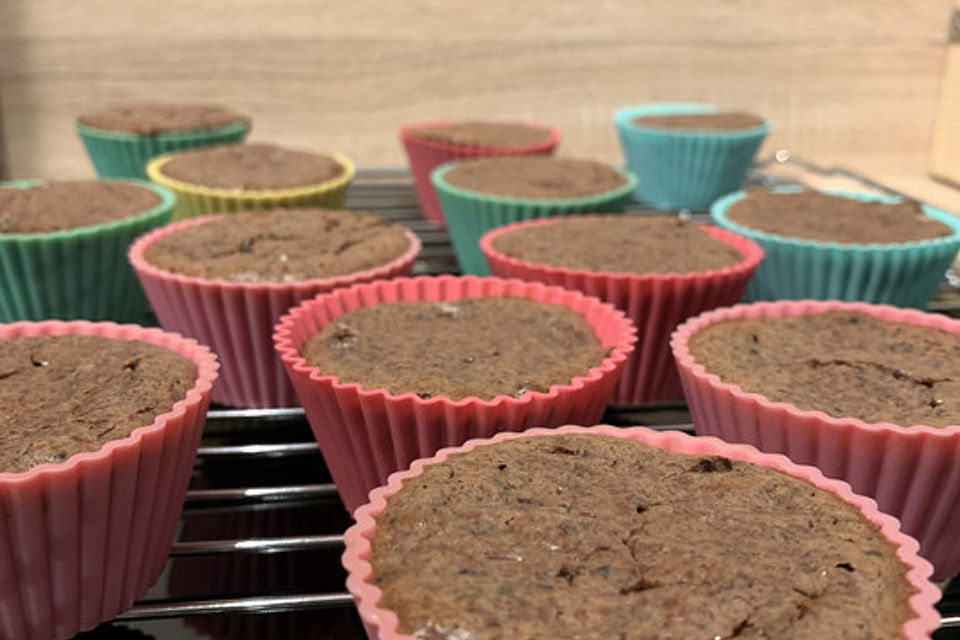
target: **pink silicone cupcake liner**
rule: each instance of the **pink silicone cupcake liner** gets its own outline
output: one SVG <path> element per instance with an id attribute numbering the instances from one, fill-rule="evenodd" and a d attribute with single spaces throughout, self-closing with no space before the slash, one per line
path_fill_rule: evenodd
<path id="1" fill-rule="evenodd" d="M 679 326 L 671 342 L 697 433 L 717 436 L 728 441 L 748 443 L 765 452 L 782 453 L 798 463 L 816 466 L 827 476 L 847 481 L 857 493 L 874 497 L 882 511 L 898 517 L 905 532 L 919 540 L 921 554 L 933 563 L 935 579 L 944 579 L 960 572 L 960 545 L 956 544 L 960 529 L 960 425 L 943 428 L 868 423 L 855 418 L 835 418 L 819 411 L 801 410 L 789 404 L 770 401 L 758 394 L 745 392 L 737 385 L 725 383 L 694 360 L 689 347 L 691 338 L 701 330 L 717 322 L 741 319 L 786 317 L 836 311 L 858 311 L 887 321 L 917 325 L 960 334 L 960 322 L 944 316 L 886 306 L 834 301 L 783 301 L 737 306 L 705 313 Z"/>
<path id="2" fill-rule="evenodd" d="M 417 128 L 435 126 L 445 126 L 456 124 L 456 120 L 435 120 L 404 125 L 398 132 L 407 154 L 420 205 L 425 218 L 439 225 L 444 225 L 445 221 L 441 205 L 431 180 L 431 172 L 437 167 L 447 162 L 458 160 L 507 155 L 550 155 L 560 142 L 561 134 L 557 128 L 531 123 L 530 126 L 550 130 L 551 134 L 549 138 L 533 145 L 517 146 L 478 146 L 453 144 L 411 136 L 408 132 Z"/>
<path id="3" fill-rule="evenodd" d="M 624 311 L 638 328 L 639 337 L 635 351 L 625 364 L 612 401 L 616 405 L 637 405 L 659 401 L 682 398 L 683 392 L 669 347 L 670 335 L 681 322 L 704 311 L 739 302 L 749 281 L 763 257 L 763 250 L 755 242 L 724 230 L 704 225 L 703 229 L 713 237 L 737 249 L 743 256 L 743 262 L 720 270 L 681 274 L 631 274 L 575 270 L 538 264 L 510 257 L 494 248 L 494 241 L 501 236 L 523 228 L 554 224 L 577 217 L 596 218 L 603 216 L 590 215 L 534 220 L 501 227 L 487 233 L 480 241 L 480 246 L 493 274 L 499 277 L 537 281 L 583 292 L 601 299 Z"/>
<path id="4" fill-rule="evenodd" d="M 908 568 L 907 579 L 917 592 L 908 601 L 914 616 L 902 626 L 904 638 L 913 639 L 927 638 L 939 626 L 940 618 L 933 605 L 940 599 L 940 590 L 929 581 L 932 566 L 917 555 L 917 542 L 900 532 L 896 519 L 879 512 L 873 501 L 853 493 L 847 484 L 826 478 L 815 468 L 795 465 L 782 456 L 764 454 L 749 446 L 728 444 L 714 438 L 694 437 L 676 431 L 656 432 L 642 427 L 620 428 L 602 425 L 593 427 L 566 426 L 553 430 L 533 429 L 520 433 L 501 433 L 490 439 L 468 441 L 462 447 L 442 449 L 434 458 L 416 460 L 409 469 L 391 475 L 387 485 L 371 491 L 368 503 L 355 512 L 356 524 L 345 533 L 346 548 L 342 561 L 348 573 L 347 587 L 354 599 L 369 640 L 414 640 L 413 636 L 399 632 L 399 619 L 394 612 L 377 606 L 383 592 L 372 583 L 371 541 L 376 534 L 376 518 L 387 509 L 387 501 L 407 483 L 420 475 L 427 466 L 444 462 L 450 455 L 468 452 L 476 448 L 516 438 L 549 436 L 563 434 L 588 434 L 629 439 L 674 452 L 698 455 L 717 455 L 777 470 L 831 492 L 858 508 L 865 517 L 879 527 L 882 533 L 897 549 L 897 556 Z"/>
<path id="5" fill-rule="evenodd" d="M 391 472 L 407 467 L 416 458 L 433 455 L 441 447 L 458 445 L 473 437 L 488 437 L 500 431 L 515 431 L 531 426 L 555 427 L 573 421 L 591 424 L 600 420 L 621 369 L 635 342 L 637 331 L 621 311 L 583 294 L 537 283 L 490 278 L 443 276 L 398 279 L 365 284 L 323 295 L 292 310 L 278 325 L 275 340 L 277 349 L 291 377 L 332 476 L 349 512 L 364 502 L 369 490 L 384 483 Z M 528 392 L 519 399 L 503 395 L 489 401 L 471 397 L 456 402 L 442 396 L 423 400 L 413 393 L 394 395 L 382 389 L 367 390 L 356 383 L 346 383 L 307 364 L 300 354 L 301 347 L 324 326 L 350 310 L 382 303 L 401 301 L 451 301 L 480 296 L 519 297 L 568 307 L 583 315 L 610 353 L 601 363 L 567 385 L 554 385 L 548 393 Z"/>
<path id="6" fill-rule="evenodd" d="M 141 237 L 130 248 L 129 259 L 163 328 L 194 338 L 212 348 L 218 355 L 222 364 L 221 379 L 214 390 L 213 401 L 224 405 L 249 408 L 298 406 L 296 394 L 274 350 L 271 336 L 276 322 L 288 309 L 318 294 L 357 283 L 409 274 L 421 248 L 421 242 L 412 232 L 406 231 L 410 247 L 403 255 L 383 265 L 367 270 L 330 278 L 285 283 L 271 282 L 250 283 L 194 277 L 170 272 L 151 265 L 144 256 L 151 245 L 178 231 L 213 220 L 217 216 L 206 216 L 168 225 Z"/>
<path id="7" fill-rule="evenodd" d="M 0 340 L 17 337 L 74 334 L 95 335 L 122 340 L 140 340 L 165 347 L 193 361 L 199 370 L 196 384 L 169 412 L 157 416 L 151 425 L 137 428 L 126 438 L 106 443 L 97 451 L 76 454 L 63 463 L 39 465 L 23 473 L 0 473 L 0 639 L 9 640 L 68 638 L 117 615 L 145 593 L 163 570 L 177 525 L 218 368 L 215 356 L 206 348 L 180 336 L 138 326 L 103 323 L 49 321 L 0 325 Z"/>

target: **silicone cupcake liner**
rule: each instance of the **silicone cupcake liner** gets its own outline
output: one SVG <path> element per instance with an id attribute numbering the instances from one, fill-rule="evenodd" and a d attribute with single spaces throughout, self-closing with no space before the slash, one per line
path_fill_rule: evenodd
<path id="1" fill-rule="evenodd" d="M 154 329 L 104 323 L 50 321 L 41 323 L 17 323 L 0 326 L 0 339 L 28 336 L 75 334 L 95 335 L 122 340 L 141 340 L 165 347 L 193 361 L 199 370 L 196 384 L 169 412 L 157 416 L 151 425 L 137 428 L 126 438 L 106 443 L 97 451 L 76 454 L 63 463 L 39 465 L 23 473 L 0 473 L 0 639 L 6 640 L 45 640 L 70 637 L 118 614 L 145 593 L 163 569 L 175 533 L 218 367 L 214 354 L 196 342 Z"/>
<path id="2" fill-rule="evenodd" d="M 338 153 L 317 151 L 318 154 L 327 156 L 339 163 L 344 169 L 342 174 L 332 179 L 312 185 L 294 188 L 245 191 L 213 188 L 185 182 L 168 177 L 162 173 L 162 167 L 177 154 L 166 154 L 155 158 L 147 164 L 147 174 L 152 181 L 174 191 L 179 199 L 172 218 L 176 221 L 213 213 L 225 213 L 257 209 L 257 210 L 286 207 L 317 207 L 335 209 L 343 207 L 349 187 L 356 173 L 355 165 L 350 159 Z"/>
<path id="3" fill-rule="evenodd" d="M 744 392 L 739 386 L 723 382 L 715 375 L 707 372 L 691 355 L 689 345 L 693 336 L 714 323 L 737 319 L 786 317 L 835 311 L 859 311 L 887 321 L 923 326 L 960 334 L 960 322 L 943 316 L 885 306 L 829 301 L 783 301 L 739 306 L 709 312 L 681 324 L 672 338 L 672 346 L 697 433 L 717 436 L 727 441 L 748 443 L 766 452 L 785 454 L 797 463 L 817 466 L 825 475 L 848 482 L 856 492 L 876 499 L 881 510 L 900 519 L 904 532 L 920 540 L 920 553 L 934 564 L 936 580 L 953 576 L 960 571 L 960 547 L 956 543 L 960 530 L 960 425 L 943 428 L 868 423 L 854 418 L 835 418 L 819 411 L 802 410 L 788 404 L 770 401 L 757 394 Z"/>
<path id="4" fill-rule="evenodd" d="M 941 210 L 924 206 L 927 215 L 947 225 L 954 232 L 950 236 L 929 240 L 896 244 L 881 244 L 858 245 L 822 242 L 785 237 L 750 229 L 730 221 L 727 215 L 729 208 L 747 195 L 742 191 L 724 196 L 713 205 L 711 215 L 717 225 L 753 240 L 764 248 L 766 257 L 749 286 L 745 297 L 747 301 L 789 299 L 834 299 L 892 304 L 896 306 L 922 308 L 932 299 L 946 271 L 960 249 L 960 219 Z M 829 194 L 863 201 L 898 202 L 897 198 L 842 191 L 824 190 Z"/>
<path id="5" fill-rule="evenodd" d="M 77 123 L 75 127 L 100 178 L 127 178 L 147 180 L 146 167 L 150 159 L 163 154 L 190 149 L 230 144 L 242 142 L 250 130 L 251 123 L 244 121 L 210 129 L 145 135 L 100 129 Z"/>
<path id="6" fill-rule="evenodd" d="M 318 294 L 357 283 L 409 274 L 422 245 L 413 233 L 406 231 L 409 247 L 401 256 L 379 267 L 335 277 L 284 283 L 272 282 L 251 283 L 193 277 L 170 272 L 151 265 L 144 256 L 149 247 L 172 234 L 212 220 L 213 215 L 175 223 L 157 230 L 141 238 L 130 248 L 129 258 L 162 328 L 194 338 L 212 348 L 218 355 L 222 364 L 220 381 L 214 390 L 213 401 L 229 406 L 251 408 L 298 406 L 297 396 L 274 350 L 272 335 L 276 321 L 292 307 Z"/>
<path id="7" fill-rule="evenodd" d="M 634 123 L 635 118 L 652 115 L 706 113 L 718 111 L 715 106 L 707 104 L 677 104 L 664 103 L 627 107 L 615 113 L 614 119 L 628 167 L 638 178 L 639 184 L 636 190 L 636 198 L 656 208 L 670 210 L 688 209 L 695 210 L 707 210 L 716 198 L 740 188 L 759 148 L 771 128 L 768 123 L 749 129 L 719 132 L 659 129 L 641 126 Z"/>
<path id="8" fill-rule="evenodd" d="M 376 519 L 387 509 L 387 501 L 406 484 L 421 475 L 426 467 L 443 462 L 451 455 L 468 452 L 480 447 L 517 438 L 572 434 L 582 434 L 629 439 L 674 452 L 697 455 L 717 455 L 773 469 L 808 482 L 821 489 L 831 492 L 859 509 L 866 518 L 878 526 L 886 539 L 897 548 L 897 556 L 908 569 L 907 579 L 917 592 L 908 600 L 913 617 L 902 626 L 904 638 L 911 639 L 929 638 L 941 621 L 934 606 L 941 593 L 929 580 L 931 568 L 928 562 L 917 556 L 917 543 L 899 531 L 897 520 L 879 512 L 872 500 L 854 494 L 845 483 L 827 479 L 815 468 L 799 466 L 780 456 L 762 454 L 752 447 L 726 444 L 714 438 L 692 437 L 679 432 L 657 432 L 638 427 L 620 428 L 601 425 L 589 428 L 568 426 L 553 430 L 533 429 L 520 433 L 502 433 L 488 440 L 472 440 L 460 447 L 443 449 L 435 457 L 415 461 L 408 470 L 391 475 L 388 484 L 371 492 L 369 503 L 358 509 L 355 514 L 357 523 L 345 533 L 346 548 L 342 562 L 348 573 L 347 588 L 352 595 L 370 640 L 414 640 L 412 636 L 400 633 L 398 617 L 394 612 L 377 606 L 383 592 L 373 584 L 372 551 L 371 540 L 375 537 L 377 529 Z"/>
<path id="9" fill-rule="evenodd" d="M 385 483 L 390 473 L 407 467 L 415 458 L 432 455 L 443 446 L 458 445 L 473 437 L 488 437 L 500 431 L 515 431 L 531 426 L 553 427 L 573 421 L 591 424 L 600 420 L 624 362 L 633 348 L 637 332 L 625 315 L 611 306 L 577 292 L 536 283 L 490 278 L 442 276 L 398 279 L 359 285 L 325 294 L 294 309 L 279 322 L 275 336 L 276 347 L 290 375 L 333 478 L 349 512 L 364 502 L 370 489 Z M 566 306 L 585 316 L 610 354 L 598 365 L 566 385 L 553 385 L 548 393 L 528 392 L 519 399 L 503 395 L 489 401 L 471 397 L 456 401 L 443 397 L 422 399 L 413 393 L 394 395 L 383 389 L 365 390 L 357 383 L 346 383 L 307 364 L 300 354 L 301 347 L 327 324 L 350 310 L 395 301 L 450 301 L 479 296 L 520 297 Z"/>
<path id="10" fill-rule="evenodd" d="M 635 274 L 586 271 L 547 266 L 509 257 L 494 248 L 495 239 L 522 228 L 554 224 L 558 219 L 546 219 L 515 224 L 490 231 L 481 239 L 480 246 L 495 276 L 536 281 L 582 292 L 599 298 L 624 311 L 637 327 L 640 335 L 634 352 L 625 363 L 612 402 L 619 405 L 637 405 L 683 397 L 683 392 L 670 349 L 670 335 L 681 322 L 706 310 L 738 303 L 749 281 L 763 257 L 763 250 L 751 241 L 715 227 L 703 226 L 704 231 L 713 237 L 737 249 L 743 256 L 743 261 L 733 266 L 718 270 L 684 274 Z M 599 216 L 576 216 L 594 218 Z"/>
<path id="11" fill-rule="evenodd" d="M 161 199 L 161 204 L 146 212 L 107 223 L 61 231 L 34 233 L 0 233 L 0 322 L 54 319 L 69 320 L 74 319 L 128 321 L 142 321 L 150 308 L 136 278 L 126 261 L 126 253 L 130 245 L 139 235 L 169 222 L 175 202 L 175 195 L 163 188 L 144 181 L 128 181 L 155 192 Z M 2 184 L 7 187 L 27 188 L 43 181 L 21 181 Z"/>
<path id="12" fill-rule="evenodd" d="M 452 243 L 462 272 L 473 275 L 490 275 L 490 269 L 479 246 L 480 237 L 491 229 L 525 220 L 566 215 L 577 213 L 616 213 L 623 212 L 637 184 L 636 179 L 632 174 L 624 172 L 626 184 L 615 189 L 591 196 L 552 200 L 536 200 L 495 196 L 452 186 L 445 179 L 445 174 L 454 167 L 455 162 L 438 167 L 432 174 L 432 180 L 441 201 Z"/>
<path id="13" fill-rule="evenodd" d="M 456 124 L 455 120 L 440 120 L 408 124 L 400 128 L 399 136 L 406 152 L 422 212 L 425 218 L 439 225 L 444 225 L 445 221 L 442 208 L 435 189 L 431 181 L 431 173 L 437 167 L 447 162 L 484 157 L 511 155 L 551 155 L 562 138 L 558 129 L 544 125 L 530 123 L 530 126 L 549 130 L 551 134 L 548 139 L 532 145 L 514 146 L 481 146 L 448 143 L 411 136 L 409 131 L 424 127 L 445 126 Z"/>

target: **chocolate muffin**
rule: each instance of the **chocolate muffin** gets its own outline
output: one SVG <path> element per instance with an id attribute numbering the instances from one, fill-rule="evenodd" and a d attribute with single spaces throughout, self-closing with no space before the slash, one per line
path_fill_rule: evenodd
<path id="1" fill-rule="evenodd" d="M 475 448 L 430 465 L 388 498 L 372 539 L 370 582 L 383 592 L 377 606 L 397 613 L 400 632 L 428 640 L 468 637 L 472 640 L 558 638 L 605 640 L 612 638 L 900 638 L 902 625 L 914 615 L 907 603 L 914 591 L 895 547 L 856 507 L 805 481 L 771 469 L 725 458 L 672 452 L 632 440 L 599 435 L 567 434 L 518 438 Z"/>
<path id="2" fill-rule="evenodd" d="M 130 133 L 140 135 L 201 131 L 250 122 L 248 117 L 220 105 L 202 104 L 137 103 L 114 106 L 81 115 L 78 119 L 80 124 L 102 130 Z"/>
<path id="3" fill-rule="evenodd" d="M 552 385 L 568 385 L 577 376 L 586 376 L 591 368 L 599 366 L 608 353 L 584 317 L 567 307 L 517 298 L 472 298 L 451 302 L 402 302 L 381 304 L 357 309 L 339 317 L 307 341 L 301 352 L 308 365 L 317 367 L 323 375 L 337 375 L 342 383 L 356 382 L 366 389 L 385 389 L 395 395 L 412 392 L 423 398 L 443 396 L 456 401 L 470 396 L 488 400 L 501 395 L 520 397 L 530 391 L 548 392 Z"/>
<path id="4" fill-rule="evenodd" d="M 633 119 L 633 123 L 642 127 L 676 130 L 688 130 L 702 132 L 717 131 L 719 132 L 745 130 L 765 125 L 765 119 L 750 113 L 731 111 L 720 111 L 700 113 L 675 113 L 659 115 L 647 115 Z"/>
<path id="5" fill-rule="evenodd" d="M 788 403 L 801 409 L 821 411 L 833 417 L 853 417 L 871 423 L 892 423 L 906 426 L 923 424 L 938 427 L 960 424 L 960 337 L 948 332 L 912 325 L 887 322 L 866 314 L 847 312 L 831 312 L 803 316 L 717 322 L 698 332 L 691 340 L 690 349 L 695 360 L 724 382 L 739 385 L 743 391 L 760 394 L 771 401 Z"/>
<path id="6" fill-rule="evenodd" d="M 26 188 L 0 185 L 0 233 L 35 233 L 59 231 L 97 225 L 145 213 L 159 206 L 163 202 L 157 193 L 147 188 L 127 182 L 89 180 L 85 181 L 45 182 Z"/>
<path id="7" fill-rule="evenodd" d="M 622 173 L 603 163 L 589 160 L 528 156 L 505 156 L 466 161 L 457 164 L 444 175 L 444 179 L 448 184 L 458 188 L 495 196 L 537 200 L 550 200 L 569 199 L 600 194 L 614 190 L 627 184 L 627 180 Z"/>
<path id="8" fill-rule="evenodd" d="M 106 442 L 124 438 L 138 427 L 150 425 L 156 416 L 171 410 L 197 382 L 197 368 L 190 360 L 170 350 L 141 341 L 126 341 L 86 335 L 5 338 L 0 352 L 0 472 L 21 473 L 41 463 L 62 462 L 76 453 L 97 451 Z"/>
<path id="9" fill-rule="evenodd" d="M 345 168 L 331 156 L 325 154 L 291 150 L 268 144 L 242 144 L 187 151 L 176 154 L 158 169 L 163 176 L 186 183 L 217 189 L 244 191 L 283 189 L 309 186 L 330 181 L 344 174 Z"/>
<path id="10" fill-rule="evenodd" d="M 551 138 L 550 129 L 518 123 L 479 121 L 466 120 L 452 124 L 416 127 L 407 129 L 406 134 L 412 137 L 449 144 L 483 147 L 522 147 L 544 142 Z"/>
<path id="11" fill-rule="evenodd" d="M 907 200 L 896 203 L 857 200 L 811 190 L 795 192 L 781 192 L 762 189 L 748 191 L 748 196 L 733 204 L 727 212 L 727 220 L 753 230 L 799 239 L 846 244 L 891 244 L 933 239 L 952 235 L 953 231 L 946 225 L 930 217 L 916 201 Z"/>
<path id="12" fill-rule="evenodd" d="M 403 228 L 374 214 L 318 209 L 277 209 L 265 211 L 251 211 L 217 217 L 168 235 L 149 247 L 144 255 L 148 263 L 167 271 L 200 278 L 244 282 L 293 282 L 326 278 L 363 271 L 386 264 L 400 257 L 410 248 L 410 242 Z"/>
<path id="13" fill-rule="evenodd" d="M 499 236 L 492 243 L 493 248 L 511 258 L 545 266 L 594 272 L 654 274 L 702 272 L 724 269 L 743 261 L 743 255 L 729 244 L 713 238 L 698 225 L 670 216 L 598 216 L 594 217 L 560 219 L 549 224 L 524 227 Z"/>

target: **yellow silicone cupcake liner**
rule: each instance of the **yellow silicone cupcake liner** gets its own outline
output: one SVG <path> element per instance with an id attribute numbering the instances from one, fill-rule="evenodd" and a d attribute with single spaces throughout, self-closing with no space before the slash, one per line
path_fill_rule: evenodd
<path id="1" fill-rule="evenodd" d="M 226 213 L 247 210 L 258 210 L 282 207 L 319 207 L 335 209 L 343 207 L 349 187 L 356 173 L 355 164 L 343 154 L 327 151 L 315 151 L 315 153 L 329 157 L 342 166 L 344 170 L 339 176 L 323 182 L 301 187 L 244 191 L 209 187 L 170 178 L 162 173 L 162 167 L 178 154 L 172 153 L 156 157 L 147 164 L 147 174 L 151 181 L 175 192 L 178 197 L 172 220 L 177 221 L 214 213 Z"/>

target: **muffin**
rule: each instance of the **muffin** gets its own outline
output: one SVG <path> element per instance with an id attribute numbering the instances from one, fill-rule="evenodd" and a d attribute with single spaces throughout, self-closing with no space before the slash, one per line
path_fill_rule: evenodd
<path id="1" fill-rule="evenodd" d="M 347 191 L 355 173 L 355 167 L 349 159 L 335 152 L 300 151 L 269 144 L 258 143 L 215 147 L 163 155 L 152 160 L 146 169 L 150 179 L 177 192 L 178 202 L 173 219 L 179 220 L 205 214 L 283 207 L 310 207 L 338 208 L 343 206 Z"/>
<path id="2" fill-rule="evenodd" d="M 140 181 L 95 181 L 51 182 L 35 180 L 0 183 L 0 263 L 4 264 L 0 277 L 0 321 L 71 319 L 141 321 L 150 308 L 125 258 L 126 251 L 136 237 L 169 221 L 176 197 L 164 188 Z"/>
<path id="3" fill-rule="evenodd" d="M 431 181 L 431 172 L 440 165 L 452 161 L 483 157 L 510 155 L 551 155 L 561 138 L 559 130 L 543 125 L 512 122 L 500 122 L 467 120 L 461 121 L 443 120 L 414 123 L 401 127 L 399 134 L 408 158 L 422 212 L 425 218 L 440 225 L 445 224 L 443 213 L 436 191 Z"/>
<path id="4" fill-rule="evenodd" d="M 549 128 L 518 123 L 475 121 L 461 121 L 447 124 L 429 124 L 417 125 L 406 128 L 405 133 L 413 138 L 424 141 L 453 145 L 473 147 L 497 147 L 518 148 L 545 143 L 553 137 L 553 131 Z"/>
<path id="5" fill-rule="evenodd" d="M 4 613 L 0 638 L 67 638 L 111 618 L 140 598 L 161 573 L 173 540 L 217 370 L 216 358 L 208 349 L 176 335 L 128 324 L 51 321 L 0 325 L 2 379 L 0 385 L 5 444 L 0 465 L 0 501 L 4 506 L 5 527 L 0 535 L 0 608 Z M 28 570 L 32 580 L 17 578 Z"/>
<path id="6" fill-rule="evenodd" d="M 480 246 L 495 276 L 538 281 L 580 291 L 598 297 L 624 311 L 637 327 L 643 327 L 644 338 L 626 363 L 612 401 L 620 405 L 636 405 L 682 397 L 682 391 L 669 348 L 669 336 L 680 322 L 705 310 L 738 302 L 763 253 L 755 243 L 728 232 L 666 216 L 624 216 L 578 216 L 523 222 L 490 231 L 482 238 Z"/>
<path id="7" fill-rule="evenodd" d="M 284 407 L 297 405 L 295 393 L 274 352 L 271 336 L 276 321 L 291 307 L 319 293 L 360 282 L 409 274 L 422 245 L 416 235 L 373 214 L 317 209 L 278 209 L 204 217 L 170 225 L 141 238 L 130 250 L 130 260 L 163 327 L 194 338 L 213 347 L 223 362 L 222 380 L 213 394 L 215 402 L 238 407 Z"/>
<path id="8" fill-rule="evenodd" d="M 960 220 L 948 213 L 916 203 L 882 196 L 838 191 L 819 192 L 790 189 L 773 191 L 759 190 L 731 194 L 717 201 L 710 212 L 717 225 L 755 241 L 765 249 L 766 257 L 745 293 L 748 300 L 802 299 L 836 299 L 891 304 L 907 307 L 925 307 L 936 292 L 945 272 L 960 248 Z"/>
<path id="9" fill-rule="evenodd" d="M 462 271 L 469 274 L 486 275 L 490 270 L 479 247 L 479 240 L 485 232 L 497 227 L 527 219 L 566 215 L 582 212 L 622 212 L 636 184 L 634 177 L 603 163 L 590 160 L 531 157 L 497 157 L 447 164 L 435 170 L 432 179 L 442 203 L 455 252 Z"/>
<path id="10" fill-rule="evenodd" d="M 732 111 L 718 111 L 703 113 L 675 113 L 644 115 L 634 118 L 632 123 L 638 127 L 666 130 L 718 132 L 731 131 L 741 131 L 758 127 L 762 127 L 765 123 L 764 119 L 751 113 Z"/>
<path id="11" fill-rule="evenodd" d="M 356 383 L 367 389 L 384 389 L 396 397 L 410 392 L 422 399 L 444 397 L 456 402 L 470 397 L 489 401 L 501 395 L 519 398 L 532 391 L 547 393 L 554 385 L 565 385 L 601 364 L 608 352 L 585 319 L 573 309 L 522 298 L 500 298 L 476 297 L 453 302 L 392 302 L 356 309 L 340 316 L 307 341 L 300 352 L 307 365 L 339 379 L 341 383 Z M 537 327 L 549 327 L 549 331 L 530 330 Z"/>
<path id="12" fill-rule="evenodd" d="M 146 165 L 153 157 L 169 152 L 241 142 L 249 132 L 252 123 L 248 117 L 222 106 L 209 104 L 183 104 L 138 103 L 113 106 L 83 114 L 77 120 L 76 127 L 99 176 L 103 178 L 121 178 L 146 179 Z"/>
<path id="13" fill-rule="evenodd" d="M 960 390 L 951 372 L 960 368 L 960 321 L 917 311 L 857 303 L 802 301 L 741 305 L 709 312 L 685 322 L 673 336 L 672 346 L 697 432 L 754 445 L 768 452 L 785 454 L 798 463 L 816 465 L 825 475 L 850 482 L 855 491 L 875 498 L 883 511 L 899 518 L 905 532 L 919 539 L 921 554 L 933 563 L 938 580 L 960 572 L 960 552 L 954 544 L 960 525 L 951 514 L 960 509 L 960 492 L 952 478 L 960 464 L 960 416 L 957 412 Z"/>
<path id="14" fill-rule="evenodd" d="M 656 208 L 668 210 L 706 210 L 719 197 L 741 188 L 756 153 L 771 128 L 766 120 L 753 114 L 733 111 L 722 111 L 710 104 L 643 104 L 622 109 L 613 116 L 628 168 L 639 178 L 636 199 Z"/>
<path id="15" fill-rule="evenodd" d="M 274 342 L 293 382 L 342 499 L 350 512 L 363 503 L 370 489 L 386 482 L 389 474 L 442 447 L 463 444 L 467 439 L 535 425 L 553 427 L 569 421 L 592 423 L 600 419 L 620 371 L 636 340 L 635 329 L 619 310 L 582 294 L 536 283 L 486 278 L 442 276 L 382 281 L 340 289 L 305 302 L 280 320 Z M 480 303 L 477 298 L 494 298 L 493 307 L 477 310 Z M 327 349 L 326 359 L 316 360 L 316 349 Z M 384 312 L 388 303 L 406 303 Z M 371 348 L 374 356 L 362 357 Z"/>
<path id="16" fill-rule="evenodd" d="M 128 437 L 133 429 L 152 423 L 157 414 L 169 412 L 175 403 L 183 398 L 196 381 L 196 365 L 186 358 L 159 346 L 139 341 L 122 341 L 87 335 L 4 338 L 0 364 L 4 376 L 0 383 L 4 422 L 15 428 L 3 432 L 0 450 L 0 473 L 23 473 L 40 464 L 62 462 L 77 453 L 98 450 L 107 442 Z"/>
<path id="17" fill-rule="evenodd" d="M 826 480 L 817 471 L 741 446 L 642 429 L 564 427 L 479 440 L 419 462 L 371 494 L 371 502 L 357 511 L 357 524 L 346 533 L 347 583 L 372 640 L 455 637 L 485 638 L 735 637 L 926 637 L 940 622 L 933 605 L 940 594 L 928 580 L 930 565 L 915 555 L 917 543 L 899 532 L 895 521 L 842 483 Z"/>

